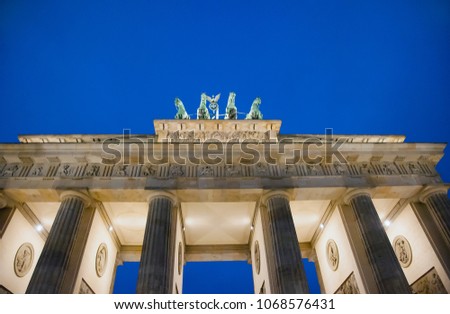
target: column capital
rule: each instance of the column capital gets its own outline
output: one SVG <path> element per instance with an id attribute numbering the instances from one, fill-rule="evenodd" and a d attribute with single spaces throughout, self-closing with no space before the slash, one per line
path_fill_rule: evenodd
<path id="1" fill-rule="evenodd" d="M 447 192 L 449 188 L 449 186 L 445 185 L 438 185 L 434 186 L 429 186 L 425 187 L 425 189 L 421 191 L 418 197 L 420 202 L 425 203 L 428 198 L 434 194 L 441 193 L 447 194 Z"/>
<path id="2" fill-rule="evenodd" d="M 372 197 L 372 191 L 368 189 L 363 189 L 355 188 L 357 189 L 352 189 L 347 192 L 343 197 L 342 202 L 347 205 L 349 205 L 352 198 L 362 195 L 366 195 L 367 196 Z"/>
<path id="3" fill-rule="evenodd" d="M 73 190 L 67 190 L 60 193 L 60 200 L 63 201 L 69 198 L 76 198 L 81 199 L 86 207 L 90 205 L 92 201 L 91 197 L 84 192 Z"/>
<path id="4" fill-rule="evenodd" d="M 173 194 L 169 192 L 165 191 L 152 191 L 147 198 L 147 203 L 149 203 L 154 199 L 159 197 L 166 198 L 172 201 L 173 205 L 174 206 L 178 205 L 178 198 Z"/>
<path id="5" fill-rule="evenodd" d="M 278 197 L 282 197 L 290 201 L 290 196 L 287 191 L 281 190 L 273 190 L 263 193 L 263 194 L 260 199 L 261 203 L 261 204 L 266 205 L 267 201 L 271 198 L 276 196 Z"/>

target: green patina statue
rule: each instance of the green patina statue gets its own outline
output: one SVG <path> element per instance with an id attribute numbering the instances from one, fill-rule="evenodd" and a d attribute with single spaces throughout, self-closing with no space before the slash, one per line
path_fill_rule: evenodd
<path id="1" fill-rule="evenodd" d="M 231 119 L 229 120 L 237 119 L 237 108 L 235 105 L 235 98 L 236 94 L 234 92 L 230 92 L 228 99 L 228 103 L 227 103 L 225 119 Z"/>
<path id="2" fill-rule="evenodd" d="M 257 120 L 262 120 L 263 118 L 263 116 L 260 110 L 259 111 L 259 107 L 261 103 L 261 100 L 258 96 L 253 102 L 249 113 L 246 115 L 246 119 Z"/>
<path id="3" fill-rule="evenodd" d="M 175 107 L 177 108 L 177 112 L 175 116 L 175 119 L 190 119 L 190 116 L 188 115 L 182 102 L 179 98 L 175 98 Z"/>
<path id="4" fill-rule="evenodd" d="M 197 119 L 202 120 L 208 120 L 210 119 L 210 115 L 208 110 L 206 106 L 207 97 L 205 93 L 202 93 L 201 96 L 201 101 L 198 109 L 197 110 Z"/>

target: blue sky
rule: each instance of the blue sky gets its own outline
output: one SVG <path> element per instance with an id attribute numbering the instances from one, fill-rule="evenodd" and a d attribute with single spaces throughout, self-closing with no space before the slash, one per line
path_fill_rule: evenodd
<path id="1" fill-rule="evenodd" d="M 122 133 L 122 129 L 131 129 L 133 133 L 153 134 L 153 120 L 171 118 L 175 115 L 174 98 L 179 96 L 191 114 L 195 113 L 202 92 L 209 94 L 222 93 L 222 110 L 229 92 L 236 92 L 236 104 L 240 112 L 248 111 L 253 99 L 258 96 L 262 99 L 261 109 L 265 119 L 282 119 L 281 133 L 323 133 L 325 128 L 333 128 L 335 134 L 404 134 L 407 142 L 448 142 L 450 138 L 450 2 L 446 0 L 352 1 L 339 0 L 225 1 L 114 1 L 40 1 L 2 0 L 0 4 L 0 99 L 2 118 L 0 125 L 0 142 L 16 142 L 18 134 L 91 133 Z M 450 182 L 450 156 L 445 156 L 438 166 L 444 180 Z"/>

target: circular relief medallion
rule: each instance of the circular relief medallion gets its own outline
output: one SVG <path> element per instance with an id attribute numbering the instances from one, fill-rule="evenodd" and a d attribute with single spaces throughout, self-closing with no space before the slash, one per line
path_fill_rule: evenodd
<path id="1" fill-rule="evenodd" d="M 183 262 L 183 249 L 182 244 L 183 243 L 179 242 L 178 247 L 178 273 L 180 276 L 182 272 Z"/>
<path id="2" fill-rule="evenodd" d="M 18 277 L 22 277 L 26 275 L 29 271 L 31 268 L 33 262 L 34 254 L 34 249 L 31 243 L 23 243 L 19 248 L 16 253 L 14 261 L 14 269 L 15 273 Z"/>
<path id="3" fill-rule="evenodd" d="M 101 243 L 98 248 L 96 255 L 95 266 L 96 272 L 99 277 L 103 276 L 104 273 L 106 268 L 108 251 L 107 246 L 105 243 Z"/>
<path id="4" fill-rule="evenodd" d="M 254 249 L 255 267 L 256 273 L 259 274 L 260 272 L 260 251 L 259 242 L 255 240 Z"/>
<path id="5" fill-rule="evenodd" d="M 396 255 L 399 261 L 401 266 L 405 268 L 409 266 L 411 264 L 412 260 L 412 251 L 411 247 L 409 243 L 405 237 L 401 235 L 398 236 L 393 239 L 393 247 Z"/>
<path id="6" fill-rule="evenodd" d="M 330 267 L 333 271 L 336 271 L 338 267 L 339 263 L 339 253 L 337 245 L 334 240 L 328 240 L 326 246 L 326 251 L 328 263 Z"/>

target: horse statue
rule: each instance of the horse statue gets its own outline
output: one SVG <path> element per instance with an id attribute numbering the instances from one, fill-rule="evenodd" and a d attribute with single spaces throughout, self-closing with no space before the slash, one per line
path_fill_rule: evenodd
<path id="1" fill-rule="evenodd" d="M 179 98 L 175 98 L 174 104 L 175 102 L 175 107 L 177 108 L 177 112 L 175 116 L 175 119 L 190 119 L 190 116 L 188 115 L 182 102 Z"/>
<path id="2" fill-rule="evenodd" d="M 235 98 L 236 94 L 234 92 L 230 92 L 228 99 L 226 110 L 226 114 L 224 119 L 228 119 L 232 120 L 237 119 L 237 108 L 235 105 Z"/>
<path id="3" fill-rule="evenodd" d="M 263 118 L 263 116 L 260 110 L 259 111 L 259 107 L 261 103 L 261 100 L 258 96 L 253 102 L 249 113 L 246 115 L 246 119 L 253 120 L 262 120 Z"/>
<path id="4" fill-rule="evenodd" d="M 201 96 L 201 100 L 199 108 L 197 110 L 197 119 L 200 120 L 208 120 L 210 119 L 210 115 L 208 110 L 206 106 L 206 103 L 207 97 L 205 93 L 202 93 Z"/>

